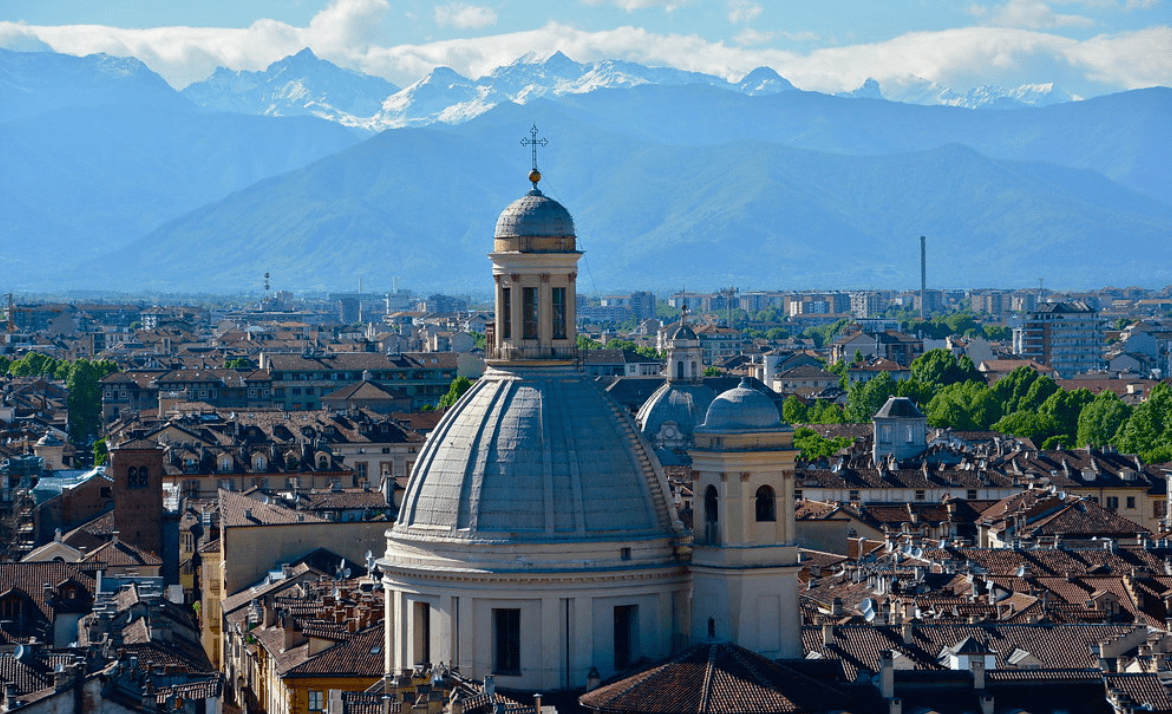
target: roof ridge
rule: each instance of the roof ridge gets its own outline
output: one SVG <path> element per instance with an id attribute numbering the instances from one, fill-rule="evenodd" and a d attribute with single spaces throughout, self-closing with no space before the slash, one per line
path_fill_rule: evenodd
<path id="1" fill-rule="evenodd" d="M 708 660 L 701 689 L 699 712 L 704 712 L 709 711 L 712 696 L 713 682 L 715 675 L 715 666 L 716 646 L 711 643 L 708 646 Z"/>

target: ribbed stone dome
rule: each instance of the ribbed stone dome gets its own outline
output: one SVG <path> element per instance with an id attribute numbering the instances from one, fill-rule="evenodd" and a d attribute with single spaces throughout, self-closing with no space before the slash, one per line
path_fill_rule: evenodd
<path id="1" fill-rule="evenodd" d="M 666 496 L 666 482 L 660 466 L 627 414 L 594 382 L 571 368 L 511 368 L 507 370 L 489 369 L 439 423 L 419 456 L 405 493 L 399 517 L 390 535 L 392 540 L 448 540 L 511 543 L 561 543 L 578 540 L 632 540 L 674 537 L 682 528 Z"/>
<path id="2" fill-rule="evenodd" d="M 703 384 L 678 383 L 668 381 L 657 389 L 640 408 L 636 418 L 644 434 L 654 441 L 666 422 L 674 422 L 681 434 L 689 439 L 697 426 L 703 423 L 709 407 L 717 396 L 711 388 Z"/>
<path id="3" fill-rule="evenodd" d="M 737 431 L 761 429 L 776 429 L 780 427 L 780 418 L 778 410 L 772 401 L 767 396 L 751 387 L 747 379 L 743 379 L 738 386 L 717 396 L 709 406 L 704 423 L 700 428 L 706 431 Z"/>
<path id="4" fill-rule="evenodd" d="M 687 324 L 681 324 L 671 336 L 671 340 L 694 340 L 698 339 L 694 331 Z"/>
<path id="5" fill-rule="evenodd" d="M 535 188 L 526 195 L 512 202 L 499 216 L 495 230 L 495 238 L 526 237 L 575 237 L 573 220 L 569 212 L 558 202 L 543 195 L 541 191 Z"/>

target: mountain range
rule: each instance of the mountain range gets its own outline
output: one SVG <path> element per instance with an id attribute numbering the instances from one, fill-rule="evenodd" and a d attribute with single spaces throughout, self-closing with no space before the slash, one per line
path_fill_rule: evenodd
<path id="1" fill-rule="evenodd" d="M 563 55 L 519 60 L 474 81 L 442 68 L 404 89 L 333 66 L 306 50 L 256 73 L 221 71 L 179 93 L 135 60 L 0 51 L 0 221 L 0 252 L 9 267 L 7 289 L 95 288 L 167 291 L 252 291 L 268 271 L 278 289 L 344 288 L 400 282 L 430 290 L 484 291 L 492 228 L 499 210 L 527 190 L 528 151 L 517 144 L 535 122 L 551 143 L 540 154 L 544 191 L 565 203 L 575 217 L 584 258 L 581 290 L 703 288 L 901 287 L 918 282 L 918 235 L 928 235 L 930 282 L 955 287 L 1032 285 L 1040 276 L 1053 286 L 1172 283 L 1172 222 L 1172 145 L 1164 135 L 1172 117 L 1172 90 L 1157 87 L 1080 101 L 993 111 L 877 99 L 874 84 L 846 97 L 801 91 L 766 67 L 735 83 L 699 74 L 614 61 L 578 64 Z M 1052 86 L 1033 97 L 1055 97 Z"/>

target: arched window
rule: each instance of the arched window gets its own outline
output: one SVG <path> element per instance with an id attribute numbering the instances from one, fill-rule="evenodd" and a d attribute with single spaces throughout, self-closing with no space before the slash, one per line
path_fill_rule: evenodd
<path id="1" fill-rule="evenodd" d="M 676 377 L 678 379 L 682 379 L 685 377 L 684 370 L 684 362 L 680 361 L 677 362 Z"/>
<path id="2" fill-rule="evenodd" d="M 705 521 L 709 523 L 716 523 L 718 520 L 718 499 L 717 492 L 714 486 L 709 485 L 706 490 L 704 499 L 705 513 Z"/>
<path id="3" fill-rule="evenodd" d="M 761 522 L 771 522 L 776 521 L 776 503 L 774 490 L 769 485 L 763 485 L 756 491 L 756 521 Z"/>

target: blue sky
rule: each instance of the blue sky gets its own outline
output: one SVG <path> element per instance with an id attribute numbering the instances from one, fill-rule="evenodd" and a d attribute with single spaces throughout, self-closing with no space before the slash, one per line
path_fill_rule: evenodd
<path id="1" fill-rule="evenodd" d="M 207 77 L 218 65 L 255 71 L 306 46 L 338 65 L 384 77 L 404 86 L 441 64 L 476 77 L 528 53 L 547 55 L 559 49 L 580 62 L 614 58 L 707 72 L 735 80 L 757 66 L 769 65 L 802 89 L 843 92 L 874 76 L 887 91 L 929 82 L 962 90 L 984 84 L 1008 86 L 1053 83 L 1078 97 L 1172 82 L 1172 0 L 1001 0 L 996 2 L 931 0 L 822 0 L 816 3 L 757 0 L 561 0 L 557 2 L 422 2 L 418 0 L 123 0 L 119 2 L 8 0 L 0 3 L 0 46 L 24 50 L 47 49 L 73 54 L 100 52 L 139 58 L 178 88 Z"/>

